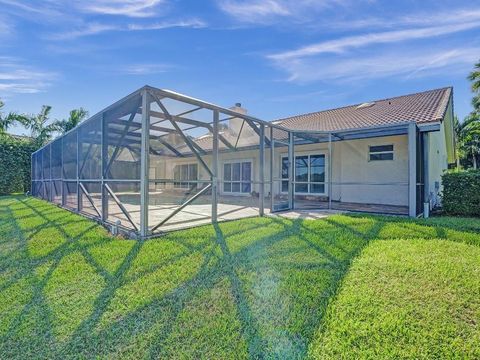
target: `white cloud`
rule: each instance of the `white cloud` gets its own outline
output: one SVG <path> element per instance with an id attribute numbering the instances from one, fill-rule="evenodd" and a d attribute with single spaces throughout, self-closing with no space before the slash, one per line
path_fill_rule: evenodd
<path id="1" fill-rule="evenodd" d="M 179 27 L 200 28 L 206 27 L 208 25 L 203 20 L 197 19 L 193 19 L 181 20 L 168 22 L 170 21 L 152 23 L 142 24 L 129 24 L 126 28 L 127 30 L 138 31 L 159 30 L 169 28 Z"/>
<path id="2" fill-rule="evenodd" d="M 435 13 L 424 16 L 415 15 L 383 20 L 395 26 L 397 30 L 387 30 L 340 37 L 285 51 L 267 55 L 267 59 L 271 61 L 273 65 L 287 73 L 289 81 L 305 82 L 325 80 L 348 80 L 394 76 L 409 78 L 429 75 L 442 69 L 469 71 L 466 66 L 472 64 L 480 54 L 477 41 L 468 43 L 452 40 L 452 35 L 480 28 L 480 11 L 475 9 L 471 11 L 463 10 Z M 442 42 L 432 40 L 442 36 Z M 381 27 L 381 19 L 375 24 Z"/>
<path id="3" fill-rule="evenodd" d="M 42 91 L 50 85 L 52 81 L 58 77 L 56 73 L 39 70 L 25 64 L 19 59 L 12 57 L 0 57 L 0 90 L 3 97 L 13 93 L 36 93 Z"/>
<path id="4" fill-rule="evenodd" d="M 289 73 L 289 81 L 304 83 L 319 81 L 348 81 L 348 82 L 394 76 L 406 79 L 415 78 L 434 74 L 441 70 L 443 73 L 466 72 L 477 59 L 480 52 L 480 47 L 469 47 L 467 48 L 439 48 L 432 50 L 427 50 L 419 48 L 409 49 L 399 49 L 385 53 L 381 55 L 357 56 L 327 58 L 311 58 L 301 61 L 285 62 L 282 69 Z"/>
<path id="5" fill-rule="evenodd" d="M 278 61 L 282 61 L 290 59 L 295 59 L 328 53 L 342 53 L 351 48 L 358 48 L 374 44 L 391 43 L 435 37 L 443 35 L 455 33 L 480 27 L 480 22 L 474 22 L 462 23 L 419 28 L 375 33 L 345 37 L 333 40 L 326 41 L 307 46 L 294 50 L 271 55 L 267 56 L 271 59 Z"/>
<path id="6" fill-rule="evenodd" d="M 294 1 L 288 0 L 249 0 L 245 1 L 235 0 L 217 0 L 218 5 L 221 10 L 230 16 L 241 22 L 259 24 L 267 24 L 277 21 L 281 22 L 285 19 L 293 19 L 297 22 L 305 22 L 314 18 L 316 14 L 321 11 L 341 6 L 342 8 L 352 0 L 298 0 Z"/>
<path id="7" fill-rule="evenodd" d="M 5 37 L 12 34 L 14 30 L 14 25 L 8 20 L 2 17 L 0 17 L 0 38 L 3 37 Z"/>
<path id="8" fill-rule="evenodd" d="M 148 75 L 162 73 L 167 71 L 174 66 L 167 64 L 151 63 L 153 64 L 136 64 L 127 66 L 120 69 L 119 68 L 119 72 L 129 75 Z"/>
<path id="9" fill-rule="evenodd" d="M 155 9 L 157 6 L 165 4 L 165 0 L 81 0 L 76 2 L 76 7 L 82 11 L 92 13 L 108 15 L 119 15 L 131 17 L 151 17 L 157 15 Z"/>
<path id="10" fill-rule="evenodd" d="M 219 2 L 220 9 L 239 20 L 247 22 L 262 22 L 277 16 L 286 16 L 291 14 L 291 12 L 283 2 L 278 0 L 253 0 L 241 2 L 230 0 L 226 0 Z"/>
<path id="11" fill-rule="evenodd" d="M 84 26 L 75 30 L 68 31 L 64 32 L 58 32 L 54 34 L 46 37 L 49 39 L 54 40 L 64 40 L 73 39 L 81 37 L 88 36 L 110 31 L 118 31 L 122 29 L 119 26 L 115 25 L 102 24 L 98 23 L 92 23 Z"/>
<path id="12" fill-rule="evenodd" d="M 419 27 L 426 26 L 436 26 L 440 24 L 448 25 L 446 24 L 464 23 L 480 21 L 480 10 L 472 9 L 462 9 L 454 10 L 450 9 L 449 11 L 443 11 L 436 13 L 419 13 L 394 17 L 363 17 L 360 19 L 336 20 L 326 21 L 318 24 L 320 27 L 335 30 L 375 29 L 402 28 L 415 26 Z"/>
<path id="13" fill-rule="evenodd" d="M 201 28 L 206 26 L 206 23 L 198 19 L 186 19 L 184 20 L 170 21 L 150 23 L 133 23 L 122 25 L 95 23 L 86 24 L 74 30 L 63 32 L 59 32 L 47 36 L 48 39 L 55 40 L 69 40 L 81 37 L 94 35 L 106 32 L 121 31 L 139 31 L 160 30 L 170 28 L 186 27 L 193 28 Z"/>

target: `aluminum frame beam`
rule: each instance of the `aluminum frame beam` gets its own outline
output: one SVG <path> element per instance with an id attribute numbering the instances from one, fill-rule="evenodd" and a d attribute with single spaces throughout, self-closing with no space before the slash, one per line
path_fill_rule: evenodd
<path id="1" fill-rule="evenodd" d="M 417 185 L 416 176 L 416 147 L 417 128 L 416 123 L 410 123 L 408 127 L 408 173 L 409 177 L 408 194 L 409 217 L 416 217 L 416 183 Z"/>
<path id="2" fill-rule="evenodd" d="M 154 99 L 168 118 L 168 119 L 171 123 L 176 129 L 179 135 L 182 137 L 186 144 L 190 149 L 196 157 L 197 159 L 204 168 L 209 174 L 212 179 L 213 177 L 213 173 L 204 161 L 200 156 L 197 151 L 191 140 L 187 137 L 176 123 L 170 116 L 169 112 L 168 111 L 160 100 L 156 95 L 152 95 Z"/>
<path id="3" fill-rule="evenodd" d="M 214 109 L 213 116 L 213 133 L 212 156 L 212 174 L 213 172 L 212 181 L 212 222 L 217 222 L 218 218 L 218 206 L 219 178 L 218 171 L 219 167 L 218 146 L 219 118 L 219 112 Z"/>
<path id="4" fill-rule="evenodd" d="M 107 185 L 109 184 L 104 184 L 104 188 L 105 187 L 107 191 L 114 200 L 133 227 L 138 233 L 139 230 L 137 226 L 133 221 L 130 215 L 122 203 L 118 198 L 111 188 Z"/>
<path id="5" fill-rule="evenodd" d="M 82 183 L 83 182 L 79 182 L 79 185 L 81 189 L 86 196 L 89 201 L 94 209 L 97 213 L 100 218 L 102 215 L 100 211 L 94 203 L 92 198 L 91 197 L 91 196 L 86 189 Z"/>
<path id="6" fill-rule="evenodd" d="M 194 201 L 204 193 L 211 188 L 212 188 L 212 184 L 210 183 L 196 194 L 189 199 L 185 202 L 178 208 L 176 209 L 169 215 L 158 224 L 152 228 L 151 232 L 153 233 L 153 232 L 164 224 L 179 212 L 184 208 Z"/>
<path id="7" fill-rule="evenodd" d="M 149 176 L 150 132 L 149 128 L 150 114 L 150 93 L 145 89 L 142 93 L 142 118 L 141 157 L 140 190 L 140 236 L 145 238 L 148 234 L 148 222 L 149 218 L 148 214 L 149 196 Z"/>

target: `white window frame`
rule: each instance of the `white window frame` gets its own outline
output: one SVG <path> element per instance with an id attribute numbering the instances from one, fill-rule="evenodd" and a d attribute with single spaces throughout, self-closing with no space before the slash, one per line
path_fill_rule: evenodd
<path id="1" fill-rule="evenodd" d="M 309 167 L 308 174 L 308 182 L 305 182 L 305 184 L 308 184 L 310 190 L 310 184 L 324 184 L 324 192 L 320 193 L 302 192 L 298 192 L 294 191 L 295 195 L 322 196 L 326 196 L 328 193 L 328 162 L 329 160 L 326 151 L 311 151 L 307 152 L 295 152 L 293 162 L 293 172 L 294 170 L 293 176 L 294 182 L 293 186 L 295 191 L 295 158 L 298 156 L 309 156 L 308 167 Z M 323 155 L 325 158 L 325 178 L 324 182 L 310 182 L 310 156 L 314 156 L 316 155 Z M 283 153 L 280 157 L 280 180 L 281 178 L 280 186 L 280 190 L 282 194 L 288 194 L 288 192 L 282 191 L 282 181 L 286 181 L 282 176 L 282 167 L 283 159 L 288 158 L 288 153 Z M 304 183 L 303 181 L 299 183 Z"/>
<path id="2" fill-rule="evenodd" d="M 377 162 L 390 161 L 394 161 L 395 159 L 395 145 L 391 143 L 386 144 L 382 143 L 382 144 L 375 145 L 373 144 L 368 146 L 368 152 L 367 157 L 368 162 Z M 371 156 L 372 152 L 371 151 L 371 147 L 375 147 L 376 146 L 392 146 L 392 150 L 386 151 L 379 151 L 373 152 L 373 154 L 377 155 L 380 154 L 392 154 L 392 159 L 373 159 L 372 161 Z"/>
<path id="3" fill-rule="evenodd" d="M 223 195 L 246 196 L 250 196 L 253 190 L 254 169 L 253 164 L 254 164 L 253 159 L 249 158 L 244 159 L 225 159 L 221 164 L 221 169 L 222 175 L 220 187 L 221 187 L 221 194 Z M 242 165 L 240 165 L 240 181 L 236 181 L 230 180 L 229 181 L 225 180 L 225 176 L 224 171 L 225 164 L 229 164 L 232 165 L 236 163 L 246 163 L 250 163 L 251 170 L 250 177 L 250 181 L 251 186 L 250 188 L 250 192 L 241 192 L 241 183 L 246 181 L 242 181 L 243 170 L 242 169 Z M 240 183 L 240 192 L 232 192 L 234 191 L 226 192 L 224 190 L 224 182 L 235 183 Z"/>
<path id="4" fill-rule="evenodd" d="M 190 188 L 193 183 L 198 184 L 199 174 L 199 168 L 198 163 L 194 162 L 182 163 L 184 162 L 180 162 L 178 163 L 174 163 L 172 168 L 173 174 L 173 188 L 176 189 L 181 190 L 190 189 Z M 191 165 L 196 165 L 197 169 L 197 175 L 195 180 L 177 180 L 174 178 L 175 174 L 175 167 L 187 166 L 187 178 L 191 177 L 190 176 L 190 166 L 193 166 Z M 187 183 L 186 187 L 182 186 L 181 183 Z M 182 173 L 180 170 L 180 174 Z"/>

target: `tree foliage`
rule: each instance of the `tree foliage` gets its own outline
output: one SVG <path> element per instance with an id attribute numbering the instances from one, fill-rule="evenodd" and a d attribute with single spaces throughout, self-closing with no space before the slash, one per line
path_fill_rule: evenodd
<path id="1" fill-rule="evenodd" d="M 88 111 L 82 108 L 78 108 L 80 109 L 75 109 L 70 111 L 69 117 L 68 119 L 58 120 L 54 123 L 58 131 L 59 131 L 63 134 L 69 131 L 77 126 L 84 120 L 88 117 Z"/>
<path id="2" fill-rule="evenodd" d="M 33 138 L 37 145 L 41 146 L 46 144 L 51 138 L 53 133 L 57 131 L 57 125 L 54 123 L 48 124 L 49 119 L 51 110 L 51 106 L 44 105 L 39 113 L 35 115 L 31 115 L 26 117 L 25 127 L 30 130 L 32 139 Z"/>
<path id="3" fill-rule="evenodd" d="M 9 112 L 6 116 L 1 112 L 5 104 L 0 100 L 0 194 L 6 194 L 16 192 L 25 192 L 30 190 L 31 178 L 31 154 L 40 147 L 49 142 L 54 134 L 58 132 L 64 133 L 75 127 L 88 116 L 88 112 L 82 108 L 72 110 L 68 119 L 54 121 L 50 121 L 51 106 L 44 105 L 38 114 L 20 114 L 13 112 Z M 21 138 L 7 134 L 7 129 L 16 124 L 21 125 L 30 131 L 30 138 Z"/>
<path id="4" fill-rule="evenodd" d="M 14 112 L 10 112 L 5 116 L 3 115 L 2 110 L 4 106 L 4 104 L 0 99 L 0 134 L 5 134 L 10 126 L 14 125 L 15 123 L 19 123 L 23 125 L 25 125 L 27 119 L 24 115 L 20 115 Z"/>
<path id="5" fill-rule="evenodd" d="M 455 129 L 457 144 L 457 149 L 463 166 L 468 167 L 473 166 L 474 170 L 479 167 L 480 151 L 480 61 L 474 65 L 474 69 L 467 77 L 471 82 L 471 89 L 474 95 L 472 101 L 473 111 L 461 122 L 456 119 L 455 124 Z"/>
<path id="6" fill-rule="evenodd" d="M 14 138 L 5 134 L 0 134 L 0 194 L 8 194 L 18 192 L 25 192 L 30 190 L 31 180 L 31 154 L 38 148 L 36 144 L 30 140 Z"/>

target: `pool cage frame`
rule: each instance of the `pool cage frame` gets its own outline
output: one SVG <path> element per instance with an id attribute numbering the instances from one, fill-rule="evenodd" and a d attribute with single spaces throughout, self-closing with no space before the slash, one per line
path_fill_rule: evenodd
<path id="1" fill-rule="evenodd" d="M 145 86 L 93 116 L 32 154 L 32 194 L 72 211 L 95 219 L 106 226 L 115 226 L 132 237 L 145 238 L 163 233 L 163 225 L 201 196 L 211 196 L 211 222 L 218 222 L 219 185 L 223 180 L 219 175 L 219 160 L 224 152 L 251 149 L 259 153 L 258 180 L 250 182 L 258 187 L 258 215 L 263 216 L 266 208 L 271 212 L 294 208 L 294 173 L 295 143 L 328 142 L 328 179 L 324 180 L 328 187 L 328 208 L 332 209 L 332 160 L 332 142 L 362 136 L 362 132 L 400 134 L 408 134 L 410 155 L 415 154 L 417 128 L 414 122 L 362 130 L 354 129 L 341 132 L 304 131 L 292 130 L 271 122 L 267 122 L 245 114 L 171 91 Z M 160 221 L 149 225 L 149 200 L 151 184 L 173 183 L 174 179 L 151 178 L 149 171 L 151 156 L 164 156 L 152 147 L 152 141 L 160 144 L 164 152 L 181 157 L 187 153 L 196 160 L 206 175 L 205 179 L 189 180 L 188 184 L 194 183 L 197 191 L 187 198 Z M 278 147 L 287 152 L 289 166 L 288 185 L 285 207 L 275 207 L 274 182 L 285 181 L 274 174 L 274 153 Z M 139 190 L 139 205 L 140 221 L 136 222 L 117 194 L 114 185 L 120 187 L 122 183 L 129 184 Z M 116 177 L 110 174 L 113 165 L 125 148 L 129 148 L 137 157 L 134 176 Z M 418 212 L 414 210 L 417 183 L 415 178 L 416 156 L 409 158 L 409 213 L 412 217 Z M 237 138 L 225 136 L 224 123 L 231 119 L 240 119 L 242 124 Z M 195 139 L 195 128 L 210 133 L 208 148 L 201 148 Z M 118 207 L 128 227 L 109 218 L 109 208 L 112 204 Z M 95 157 L 94 176 L 83 176 L 85 165 Z M 166 105 L 167 101 L 185 105 L 189 109 L 178 112 Z M 248 127 L 253 141 L 242 140 L 240 134 L 244 126 Z M 100 201 L 93 199 L 89 186 L 94 186 L 101 195 Z M 170 141 L 173 135 L 182 141 L 182 151 Z M 85 202 L 91 207 L 89 213 L 82 212 Z M 207 118 L 195 119 L 195 115 L 202 112 L 202 116 L 208 113 Z M 265 163 L 267 150 L 271 151 L 269 164 Z M 76 199 L 76 203 L 68 203 L 69 194 Z M 204 159 L 207 155 L 212 157 L 210 166 Z M 89 132 L 89 126 L 98 128 Z M 96 152 L 92 156 L 92 147 Z M 266 194 L 267 186 L 270 192 Z"/>

